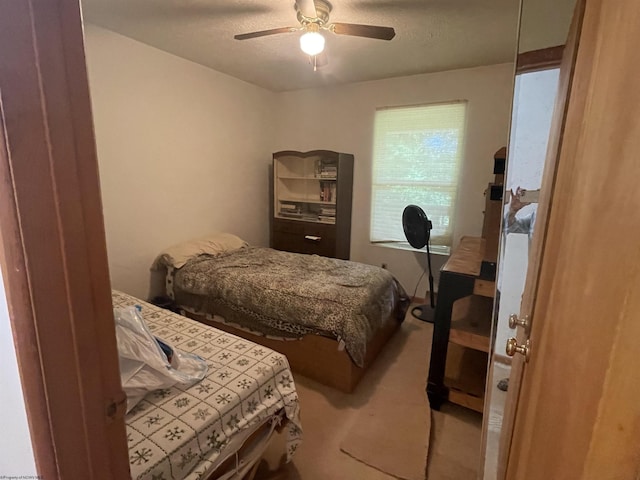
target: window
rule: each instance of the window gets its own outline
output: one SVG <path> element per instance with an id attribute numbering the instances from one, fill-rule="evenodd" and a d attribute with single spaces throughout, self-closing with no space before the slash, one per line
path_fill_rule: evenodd
<path id="1" fill-rule="evenodd" d="M 372 203 L 370 241 L 376 243 L 389 243 L 406 242 L 402 224 L 402 212 L 408 204 L 420 205 L 432 222 L 431 243 L 435 246 L 452 246 L 453 225 L 459 173 L 463 151 L 466 102 L 460 101 L 443 104 L 379 109 L 375 116 L 372 187 Z"/>

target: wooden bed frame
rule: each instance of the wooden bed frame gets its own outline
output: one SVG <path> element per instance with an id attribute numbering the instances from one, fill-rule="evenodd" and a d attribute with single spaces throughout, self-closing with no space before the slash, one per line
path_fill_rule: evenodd
<path id="1" fill-rule="evenodd" d="M 290 340 L 278 340 L 259 335 L 253 334 L 225 323 L 215 321 L 207 316 L 184 311 L 183 315 L 205 324 L 265 346 L 286 356 L 293 371 L 344 392 L 351 393 L 356 387 L 385 344 L 399 328 L 401 323 L 392 313 L 381 328 L 367 345 L 364 366 L 360 368 L 354 364 L 346 350 L 338 350 L 338 340 L 316 335 L 306 335 L 302 339 Z"/>

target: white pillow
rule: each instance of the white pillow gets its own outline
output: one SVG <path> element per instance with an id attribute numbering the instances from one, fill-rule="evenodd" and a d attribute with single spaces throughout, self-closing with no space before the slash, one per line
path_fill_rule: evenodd
<path id="1" fill-rule="evenodd" d="M 199 255 L 204 254 L 217 255 L 242 248 L 248 246 L 248 243 L 233 234 L 227 233 L 217 233 L 201 238 L 195 239 L 177 244 L 170 247 L 161 252 L 154 262 L 153 268 L 157 268 L 161 264 L 173 266 L 175 268 L 180 268 L 186 264 L 188 260 Z"/>

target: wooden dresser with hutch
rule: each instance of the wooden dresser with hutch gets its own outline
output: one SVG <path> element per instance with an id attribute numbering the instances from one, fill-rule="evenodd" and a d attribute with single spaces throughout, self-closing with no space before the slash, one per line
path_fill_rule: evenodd
<path id="1" fill-rule="evenodd" d="M 315 254 L 348 260 L 350 256 L 352 190 L 353 178 L 353 155 L 324 150 L 317 150 L 308 152 L 282 151 L 273 154 L 273 169 L 271 231 L 271 248 L 298 253 Z"/>

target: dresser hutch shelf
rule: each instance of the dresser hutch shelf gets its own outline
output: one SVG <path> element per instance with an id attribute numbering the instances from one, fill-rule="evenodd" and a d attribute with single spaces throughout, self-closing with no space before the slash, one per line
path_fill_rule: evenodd
<path id="1" fill-rule="evenodd" d="M 273 182 L 272 189 L 273 199 L 271 225 L 271 248 L 299 253 L 313 254 L 344 259 L 350 258 L 351 211 L 353 176 L 353 155 L 324 150 L 316 150 L 311 152 L 281 151 L 273 154 Z"/>

